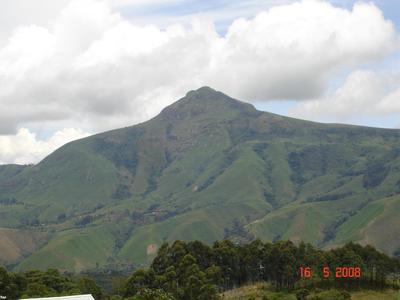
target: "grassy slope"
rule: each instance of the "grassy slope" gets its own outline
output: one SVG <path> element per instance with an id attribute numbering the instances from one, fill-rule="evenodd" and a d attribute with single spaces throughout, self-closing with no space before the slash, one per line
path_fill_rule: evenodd
<path id="1" fill-rule="evenodd" d="M 200 240 L 210 242 L 222 238 L 221 225 L 216 222 L 210 221 L 210 215 L 207 211 L 199 210 L 184 215 L 171 218 L 163 222 L 149 225 L 141 227 L 134 231 L 131 238 L 126 243 L 117 256 L 124 261 L 128 261 L 137 264 L 150 263 L 154 257 L 155 253 L 148 253 L 148 247 L 154 245 L 158 248 L 162 243 L 179 239 L 184 240 Z"/>
<path id="2" fill-rule="evenodd" d="M 116 186 L 116 168 L 102 156 L 94 154 L 87 149 L 86 141 L 72 143 L 63 147 L 42 161 L 39 165 L 27 167 L 19 175 L 12 178 L 6 187 L 1 189 L 0 198 L 12 197 L 17 199 L 19 203 L 13 206 L 0 206 L 0 211 L 7 211 L 6 216 L 14 216 L 14 220 L 0 219 L 0 226 L 8 226 L 18 220 L 24 220 L 36 218 L 42 223 L 52 222 L 56 221 L 59 214 L 63 213 L 67 215 L 80 214 L 91 210 L 100 203 L 105 203 L 111 201 L 109 196 Z"/>
<path id="3" fill-rule="evenodd" d="M 6 228 L 0 228 L 0 262 L 3 264 L 15 264 L 25 256 L 31 253 L 39 248 L 43 244 L 46 242 L 47 237 L 46 233 L 28 230 L 21 230 Z"/>
<path id="4" fill-rule="evenodd" d="M 375 245 L 380 249 L 389 253 L 392 253 L 400 248 L 400 244 L 398 228 L 400 228 L 400 220 L 399 216 L 400 206 L 400 196 L 393 196 L 395 197 L 385 198 L 371 203 L 362 209 L 353 217 L 341 225 L 338 229 L 336 239 L 332 242 L 335 244 L 342 244 L 349 241 L 357 241 L 363 244 L 368 244 Z"/>
<path id="5" fill-rule="evenodd" d="M 271 288 L 267 285 L 263 283 L 257 283 L 257 284 L 245 286 L 235 289 L 223 293 L 223 299 L 232 300 L 239 300 L 250 299 L 261 300 L 264 295 L 268 299 L 275 300 L 295 300 L 296 298 L 295 293 L 285 292 L 276 292 Z M 396 300 L 400 298 L 400 294 L 399 291 L 389 290 L 384 291 L 357 291 L 351 293 L 351 299 L 356 300 Z M 313 293 L 310 295 L 314 295 Z"/>
<path id="6" fill-rule="evenodd" d="M 106 264 L 109 256 L 112 252 L 115 239 L 109 228 L 99 227 L 90 227 L 83 229 L 74 229 L 59 233 L 45 246 L 38 252 L 24 260 L 15 270 L 21 270 L 34 269 L 39 267 L 42 269 L 52 268 L 56 267 L 61 270 L 73 270 L 77 272 L 87 269 L 92 269 L 96 267 L 96 264 L 102 265 Z M 40 266 L 37 264 L 40 260 Z"/>
<path id="7" fill-rule="evenodd" d="M 238 223 L 256 236 L 266 240 L 285 238 L 308 241 L 321 246 L 336 244 L 352 239 L 383 245 L 382 249 L 392 253 L 400 246 L 389 237 L 397 234 L 396 207 L 387 197 L 400 191 L 400 174 L 399 131 L 339 125 L 327 125 L 293 119 L 256 111 L 252 106 L 236 101 L 209 89 L 200 89 L 168 107 L 157 117 L 143 124 L 100 134 L 71 143 L 61 148 L 37 165 L 26 167 L 0 167 L 0 198 L 15 197 L 19 202 L 13 205 L 0 205 L 0 226 L 55 232 L 48 244 L 21 263 L 19 268 L 44 267 L 43 260 L 49 261 L 48 265 L 77 270 L 93 266 L 96 262 L 104 266 L 110 258 L 125 262 L 146 263 L 153 255 L 147 255 L 147 246 L 177 239 L 199 239 L 209 242 L 223 238 L 225 230 Z M 92 216 L 95 227 L 77 228 L 77 223 L 85 216 Z M 133 211 L 142 213 L 146 220 L 141 226 L 130 216 Z M 126 226 L 131 232 L 120 239 L 113 237 L 115 231 L 124 231 Z M 39 219 L 40 227 L 34 227 L 21 221 Z M 377 231 L 384 227 L 390 228 L 384 238 Z M 88 254 L 100 245 L 102 249 L 92 257 Z M 71 245 L 84 247 L 77 253 Z M 167 214 L 167 219 L 156 219 L 162 213 Z M 327 229 L 335 234 L 327 239 Z M 64 251 L 65 257 L 53 254 Z M 117 229 L 110 231 L 110 225 Z"/>
<path id="8" fill-rule="evenodd" d="M 0 165 L 0 182 L 4 181 L 17 175 L 24 170 L 27 166 L 19 165 L 15 165 L 15 164 L 13 165 Z"/>

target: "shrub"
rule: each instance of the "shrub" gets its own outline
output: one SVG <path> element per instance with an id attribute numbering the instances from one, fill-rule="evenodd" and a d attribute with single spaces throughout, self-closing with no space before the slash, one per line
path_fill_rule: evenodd
<path id="1" fill-rule="evenodd" d="M 348 292 L 335 290 L 327 290 L 329 291 L 324 291 L 318 294 L 311 297 L 309 297 L 306 299 L 313 300 L 347 300 L 351 299 L 351 295 Z"/>
<path id="2" fill-rule="evenodd" d="M 305 300 L 308 295 L 310 294 L 308 290 L 306 289 L 302 289 L 296 292 L 296 299 L 299 300 Z"/>

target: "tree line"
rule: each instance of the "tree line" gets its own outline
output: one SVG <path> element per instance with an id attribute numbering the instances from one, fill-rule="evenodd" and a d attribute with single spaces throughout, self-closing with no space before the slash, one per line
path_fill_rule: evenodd
<path id="1" fill-rule="evenodd" d="M 63 296 L 81 294 L 92 294 L 97 299 L 101 299 L 104 295 L 100 287 L 96 283 L 95 281 L 87 277 L 83 277 L 75 278 L 71 276 L 62 275 L 57 269 L 48 269 L 47 271 L 33 270 L 25 272 L 15 273 L 8 272 L 5 268 L 0 267 L 0 296 L 4 299 L 11 299 L 9 300 L 24 298 Z"/>
<path id="2" fill-rule="evenodd" d="M 349 243 L 342 247 L 326 251 L 317 249 L 310 244 L 302 243 L 296 245 L 290 241 L 279 241 L 275 243 L 263 243 L 259 239 L 247 244 L 239 245 L 235 244 L 228 240 L 215 242 L 211 247 L 198 241 L 186 243 L 182 241 L 176 241 L 172 245 L 166 244 L 162 245 L 148 270 L 138 270 L 127 280 L 124 297 L 137 295 L 142 289 L 159 290 L 165 291 L 175 299 L 218 299 L 219 292 L 255 282 L 264 281 L 271 283 L 276 289 L 326 288 L 357 289 L 355 288 L 381 289 L 389 287 L 398 287 L 398 281 L 400 277 L 400 260 L 393 258 L 381 253 L 371 246 L 363 246 L 353 243 Z M 352 267 L 361 268 L 360 278 L 336 278 L 334 271 L 338 267 Z M 300 267 L 308 267 L 312 272 L 312 276 L 308 278 L 301 278 Z M 333 272 L 328 278 L 324 278 L 323 268 L 327 268 Z"/>
<path id="3" fill-rule="evenodd" d="M 297 291 L 301 300 L 303 290 L 315 288 L 359 289 L 366 288 L 370 289 L 399 288 L 400 260 L 388 256 L 369 246 L 363 246 L 353 243 L 349 243 L 342 247 L 329 250 L 321 250 L 303 242 L 297 245 L 290 241 L 280 241 L 272 243 L 256 240 L 247 244 L 236 244 L 228 240 L 216 242 L 210 246 L 198 241 L 189 242 L 177 241 L 171 244 L 165 243 L 160 247 L 156 256 L 149 268 L 137 270 L 107 295 L 92 279 L 84 277 L 63 276 L 57 270 L 39 271 L 31 271 L 23 273 L 9 273 L 4 269 L 0 269 L 0 295 L 5 296 L 9 299 L 17 299 L 23 297 L 36 297 L 92 293 L 97 300 L 103 299 L 160 300 L 206 300 L 220 299 L 220 292 L 251 283 L 263 281 L 271 284 L 277 289 L 285 289 Z M 361 276 L 354 278 L 336 278 L 334 271 L 337 267 L 359 268 Z M 301 267 L 312 271 L 307 278 L 301 277 Z M 326 269 L 332 270 L 331 276 L 326 276 Z"/>

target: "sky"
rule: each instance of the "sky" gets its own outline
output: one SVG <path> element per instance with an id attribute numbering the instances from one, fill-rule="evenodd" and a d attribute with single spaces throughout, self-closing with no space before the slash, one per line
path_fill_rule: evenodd
<path id="1" fill-rule="evenodd" d="M 325 0 L 109 0 L 14 0 L 3 4 L 0 14 L 0 164 L 18 163 L 25 164 L 37 163 L 47 155 L 67 142 L 100 132 L 143 122 L 156 115 L 165 107 L 185 95 L 187 91 L 207 85 L 238 99 L 252 103 L 259 109 L 293 117 L 322 122 L 331 122 L 400 129 L 400 2 L 390 0 L 361 1 Z"/>

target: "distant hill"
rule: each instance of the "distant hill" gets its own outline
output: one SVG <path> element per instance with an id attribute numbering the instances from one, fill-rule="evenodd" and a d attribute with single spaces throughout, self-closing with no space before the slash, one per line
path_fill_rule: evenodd
<path id="1" fill-rule="evenodd" d="M 76 271 L 98 268 L 119 268 L 129 264 L 139 265 L 148 263 L 153 258 L 158 247 L 165 241 L 198 239 L 210 243 L 218 239 L 229 238 L 239 242 L 251 240 L 256 237 L 266 240 L 290 239 L 294 241 L 304 240 L 320 247 L 331 247 L 351 240 L 371 244 L 391 255 L 400 255 L 400 134 L 400 130 L 394 130 L 332 124 L 322 124 L 290 118 L 256 110 L 252 105 L 235 100 L 208 87 L 203 87 L 188 94 L 162 111 L 158 116 L 142 124 L 99 134 L 66 144 L 34 166 L 0 166 L 0 261 L 18 270 L 22 269 L 55 267 Z M 31 236 L 31 243 L 20 243 L 21 236 Z M 6 254 L 14 251 L 17 255 L 11 256 Z"/>

